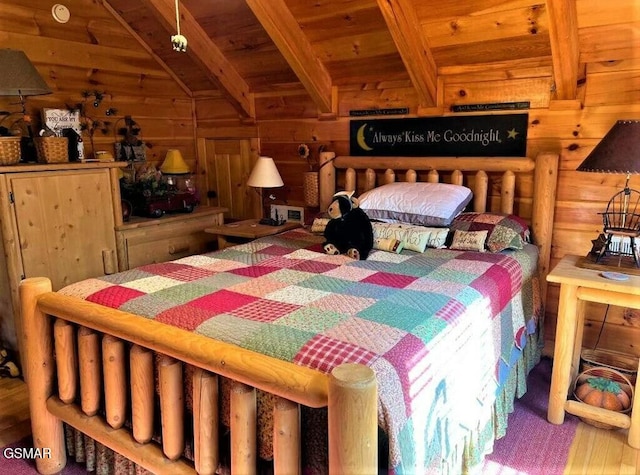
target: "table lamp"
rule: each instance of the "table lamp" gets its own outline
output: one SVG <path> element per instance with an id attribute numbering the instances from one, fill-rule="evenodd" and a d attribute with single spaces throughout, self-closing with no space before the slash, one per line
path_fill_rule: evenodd
<path id="1" fill-rule="evenodd" d="M 640 120 L 618 120 L 611 129 L 576 170 L 581 171 L 627 174 L 624 189 L 615 194 L 610 200 L 606 210 L 602 213 L 604 242 L 596 254 L 596 262 L 600 261 L 606 256 L 618 256 L 618 267 L 621 267 L 623 257 L 632 257 L 636 267 L 640 267 L 640 251 L 636 239 L 640 237 L 640 191 L 629 188 L 630 175 L 640 173 Z M 627 241 L 629 246 L 628 251 L 626 247 Z"/>
<path id="2" fill-rule="evenodd" d="M 259 193 L 263 209 L 263 217 L 265 204 L 262 195 L 263 188 L 275 188 L 284 186 L 283 181 L 278 171 L 273 158 L 264 156 L 260 156 L 256 162 L 247 181 L 247 185 L 251 187 L 260 189 Z M 276 214 L 276 220 L 264 216 L 260 222 L 261 224 L 280 225 L 284 223 L 284 220 L 279 218 Z M 270 199 L 275 199 L 275 196 L 271 195 Z"/>
<path id="3" fill-rule="evenodd" d="M 35 161 L 36 157 L 35 148 L 33 141 L 33 132 L 31 126 L 31 117 L 26 113 L 25 97 L 39 95 L 52 94 L 51 90 L 23 51 L 10 49 L 0 49 L 0 84 L 0 96 L 18 96 L 20 101 L 21 109 L 20 113 L 26 126 L 26 131 L 28 135 L 23 141 L 22 146 L 22 159 Z"/>
<path id="4" fill-rule="evenodd" d="M 160 167 L 161 172 L 169 190 L 176 191 L 183 191 L 195 194 L 196 190 L 193 181 L 189 167 L 183 158 L 179 149 L 169 149 L 166 154 L 165 159 Z"/>

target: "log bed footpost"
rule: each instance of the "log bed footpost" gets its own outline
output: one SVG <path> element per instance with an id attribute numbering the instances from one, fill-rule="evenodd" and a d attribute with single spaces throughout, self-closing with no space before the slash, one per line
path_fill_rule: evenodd
<path id="1" fill-rule="evenodd" d="M 153 435 L 154 415 L 154 399 L 155 389 L 154 385 L 153 354 L 152 352 L 138 345 L 133 345 L 130 351 L 130 370 L 131 402 L 133 437 L 138 443 L 145 444 L 151 440 Z"/>
<path id="2" fill-rule="evenodd" d="M 274 473 L 279 474 L 289 474 L 293 475 L 301 473 L 301 438 L 300 415 L 300 406 L 296 403 L 284 398 L 278 397 L 275 402 L 273 411 L 274 415 L 274 432 L 273 443 L 274 465 Z"/>
<path id="3" fill-rule="evenodd" d="M 74 402 L 77 394 L 78 383 L 77 372 L 78 365 L 77 360 L 77 349 L 76 342 L 75 327 L 64 320 L 56 319 L 54 326 L 54 333 L 57 375 L 58 381 L 58 397 L 66 404 L 70 404 Z"/>
<path id="4" fill-rule="evenodd" d="M 329 439 L 329 473 L 336 474 L 356 473 L 361 474 L 378 474 L 378 466 L 377 384 L 374 372 L 371 368 L 357 364 L 347 363 L 334 368 L 329 378 L 328 397 L 329 404 L 328 417 Z"/>
<path id="5" fill-rule="evenodd" d="M 197 367 L 194 371 L 193 382 L 194 456 L 194 463 L 196 471 L 199 475 L 214 475 L 219 465 L 219 418 L 218 414 L 219 394 L 218 376 Z"/>
<path id="6" fill-rule="evenodd" d="M 184 407 L 182 362 L 173 358 L 164 355 L 160 358 L 159 367 L 159 380 L 163 452 L 169 460 L 177 460 L 182 456 L 184 448 Z"/>
<path id="7" fill-rule="evenodd" d="M 257 458 L 256 425 L 257 417 L 256 394 L 255 388 L 233 380 L 231 387 L 230 400 L 230 408 L 231 414 L 230 421 L 231 443 L 231 473 L 239 473 L 247 475 L 255 475 L 257 468 Z"/>
<path id="8" fill-rule="evenodd" d="M 100 347 L 99 336 L 96 332 L 86 327 L 81 327 L 78 331 L 78 348 L 80 375 L 80 383 L 81 405 L 82 410 L 86 415 L 91 416 L 95 415 L 100 408 L 102 385 L 102 379 Z"/>
<path id="9" fill-rule="evenodd" d="M 102 343 L 105 403 L 106 417 L 107 422 L 112 428 L 117 429 L 121 428 L 125 422 L 127 403 L 127 384 L 125 358 L 125 349 L 123 341 L 110 335 L 104 335 Z"/>
<path id="10" fill-rule="evenodd" d="M 47 315 L 37 308 L 37 300 L 40 295 L 52 291 L 51 281 L 46 278 L 27 278 L 20 283 L 19 291 L 21 302 L 22 330 L 25 346 L 27 370 L 27 381 L 34 448 L 42 450 L 48 449 L 50 457 L 36 457 L 36 466 L 39 473 L 46 475 L 58 473 L 66 466 L 66 457 L 63 426 L 62 421 L 49 413 L 46 406 L 48 398 L 53 395 L 55 370 L 54 363 L 52 326 Z"/>

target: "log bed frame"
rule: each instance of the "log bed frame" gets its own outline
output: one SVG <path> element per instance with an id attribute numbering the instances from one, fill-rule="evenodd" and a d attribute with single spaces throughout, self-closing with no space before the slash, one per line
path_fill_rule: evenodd
<path id="1" fill-rule="evenodd" d="M 300 406 L 328 407 L 329 473 L 377 473 L 377 386 L 373 370 L 362 365 L 344 364 L 327 374 L 265 356 L 141 317 L 53 292 L 48 278 L 36 277 L 23 280 L 20 285 L 22 324 L 21 339 L 26 361 L 24 372 L 28 386 L 34 448 L 51 450 L 51 457 L 36 459 L 37 469 L 42 474 L 58 473 L 66 464 L 64 422 L 154 473 L 187 474 L 214 474 L 219 462 L 218 437 L 218 375 L 233 379 L 231 394 L 231 465 L 233 473 L 255 473 L 257 460 L 256 437 L 256 388 L 276 395 L 273 436 L 275 473 L 300 473 Z M 382 174 L 384 182 L 394 181 L 397 169 L 411 182 L 428 171 L 427 181 L 438 181 L 441 172 L 450 173 L 452 183 L 462 183 L 465 172 L 472 177 L 475 211 L 487 211 L 489 173 L 501 173 L 499 212 L 513 212 L 517 172 L 534 176 L 530 222 L 534 241 L 540 248 L 539 268 L 544 299 L 545 277 L 548 273 L 559 155 L 546 152 L 532 158 L 460 158 L 338 157 L 327 151 L 320 156 L 320 207 L 325 210 L 335 190 L 339 170 L 346 190 L 356 189 L 357 169 L 364 169 L 364 190 L 375 186 L 376 170 Z M 184 364 L 193 366 L 194 462 L 183 459 L 184 439 L 183 369 Z M 151 441 L 154 425 L 154 354 L 160 355 L 158 364 L 162 444 Z"/>

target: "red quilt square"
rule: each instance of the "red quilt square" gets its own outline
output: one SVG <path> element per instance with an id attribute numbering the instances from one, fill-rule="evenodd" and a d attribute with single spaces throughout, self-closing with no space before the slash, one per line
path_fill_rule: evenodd
<path id="1" fill-rule="evenodd" d="M 204 309 L 208 311 L 209 315 L 228 312 L 258 300 L 258 298 L 250 295 L 246 295 L 226 290 L 220 290 L 210 294 L 205 295 L 190 302 L 188 305 L 195 307 Z"/>
<path id="2" fill-rule="evenodd" d="M 235 269 L 230 270 L 227 272 L 248 277 L 256 278 L 274 272 L 280 269 L 276 267 L 265 266 L 255 265 L 253 266 L 246 267 Z"/>
<path id="3" fill-rule="evenodd" d="M 110 287 L 100 290 L 87 297 L 86 300 L 116 309 L 128 301 L 147 294 L 138 290 L 133 289 L 116 285 Z"/>
<path id="4" fill-rule="evenodd" d="M 155 320 L 164 323 L 179 327 L 186 330 L 193 331 L 203 322 L 211 318 L 212 318 L 212 312 L 202 308 L 196 308 L 188 304 L 174 307 L 162 312 L 156 316 Z"/>

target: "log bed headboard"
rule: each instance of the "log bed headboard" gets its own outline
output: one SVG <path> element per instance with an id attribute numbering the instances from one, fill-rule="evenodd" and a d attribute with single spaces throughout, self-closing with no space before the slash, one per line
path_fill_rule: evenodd
<path id="1" fill-rule="evenodd" d="M 473 190 L 473 210 L 477 212 L 492 211 L 519 215 L 530 223 L 532 240 L 539 248 L 538 266 L 540 278 L 542 301 L 546 303 L 546 276 L 549 271 L 559 156 L 554 153 L 540 153 L 535 159 L 526 157 L 363 157 L 337 156 L 332 152 L 322 152 L 320 156 L 320 209 L 326 209 L 338 188 L 359 193 L 374 188 L 377 182 L 383 184 L 395 181 L 399 174 L 407 181 L 422 181 L 437 182 L 446 177 L 450 183 L 465 185 Z M 518 188 L 516 174 L 528 176 L 533 185 L 529 196 L 524 197 Z M 497 199 L 491 199 L 493 187 L 489 187 L 490 177 L 497 176 Z M 363 178 L 362 184 L 357 180 Z"/>

